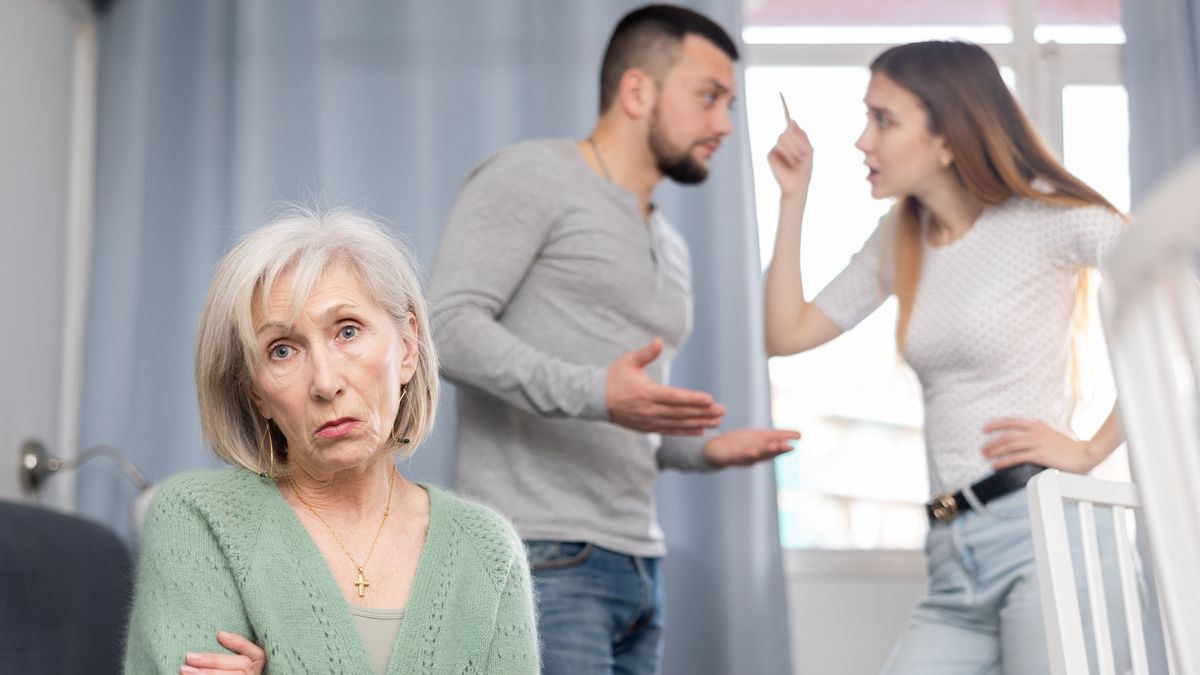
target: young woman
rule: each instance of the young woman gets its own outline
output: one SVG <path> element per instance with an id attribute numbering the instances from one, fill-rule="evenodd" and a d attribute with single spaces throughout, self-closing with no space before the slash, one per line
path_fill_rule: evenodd
<path id="1" fill-rule="evenodd" d="M 925 410 L 925 435 L 932 496 L 927 547 L 930 585 L 888 662 L 886 673 L 1048 673 L 1048 664 L 1024 484 L 1045 466 L 1085 474 L 1116 449 L 1122 434 L 1112 413 L 1091 440 L 1076 440 L 1065 431 L 1073 404 L 1074 348 L 1087 304 L 1086 268 L 1097 266 L 1127 222 L 1107 200 L 1063 168 L 1042 143 L 1006 87 L 994 62 L 982 48 L 966 42 L 924 42 L 893 47 L 875 59 L 865 99 L 868 122 L 856 145 L 864 154 L 873 197 L 897 202 L 849 265 L 812 302 L 805 299 L 801 278 L 801 226 L 813 164 L 812 149 L 804 132 L 792 121 L 768 157 L 782 192 L 779 227 L 766 283 L 766 341 L 770 355 L 794 354 L 819 346 L 855 326 L 894 293 L 898 299 L 897 345 L 922 382 Z M 1114 587 L 1107 595 L 1114 614 L 1121 606 Z"/>

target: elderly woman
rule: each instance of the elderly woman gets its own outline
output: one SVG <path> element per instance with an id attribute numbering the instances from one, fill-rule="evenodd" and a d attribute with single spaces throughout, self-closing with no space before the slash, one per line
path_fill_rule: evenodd
<path id="1" fill-rule="evenodd" d="M 162 484 L 146 519 L 125 661 L 127 673 L 256 673 L 268 670 L 287 673 L 537 673 L 538 655 L 529 573 L 522 546 L 509 524 L 494 512 L 398 475 L 394 461 L 409 456 L 431 430 L 438 395 L 437 362 L 429 331 L 428 314 L 409 255 L 369 217 L 340 210 L 326 215 L 292 212 L 250 235 L 225 256 L 215 274 L 198 326 L 195 367 L 203 433 L 219 457 L 234 468 L 179 476 Z"/>

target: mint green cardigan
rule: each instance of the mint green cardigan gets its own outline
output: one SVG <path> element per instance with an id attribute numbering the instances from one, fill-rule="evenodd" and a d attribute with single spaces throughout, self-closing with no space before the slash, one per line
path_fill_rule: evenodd
<path id="1" fill-rule="evenodd" d="M 186 652 L 225 652 L 215 640 L 218 629 L 245 635 L 267 651 L 267 673 L 368 673 L 372 670 L 347 605 L 313 541 L 273 482 L 242 469 L 183 474 L 160 485 L 145 521 L 125 656 L 126 674 L 178 673 Z M 530 577 L 522 543 L 509 523 L 495 512 L 429 486 L 430 521 L 417 572 L 387 672 L 394 675 L 413 673 L 478 673 L 537 674 L 539 662 Z"/>

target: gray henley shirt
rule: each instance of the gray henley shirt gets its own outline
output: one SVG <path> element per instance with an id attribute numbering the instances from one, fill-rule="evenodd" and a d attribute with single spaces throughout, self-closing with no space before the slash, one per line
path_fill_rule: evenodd
<path id="1" fill-rule="evenodd" d="M 435 335 L 444 376 L 458 385 L 456 488 L 470 497 L 490 503 L 510 518 L 525 540 L 587 541 L 631 556 L 661 556 L 666 552 L 654 505 L 653 485 L 658 469 L 706 470 L 700 437 L 663 437 L 629 430 L 607 421 L 606 368 L 619 356 L 661 336 L 665 352 L 646 369 L 651 379 L 666 384 L 671 360 L 691 330 L 692 316 L 690 257 L 682 237 L 656 210 L 647 223 L 633 194 L 595 174 L 584 161 L 573 139 L 530 141 L 505 148 L 476 167 L 467 178 L 451 212 L 431 270 L 429 286 Z"/>

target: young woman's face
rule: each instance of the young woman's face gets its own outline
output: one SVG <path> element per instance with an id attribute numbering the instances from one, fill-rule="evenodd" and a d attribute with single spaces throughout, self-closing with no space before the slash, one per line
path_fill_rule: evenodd
<path id="1" fill-rule="evenodd" d="M 872 74 L 864 100 L 867 107 L 867 125 L 855 145 L 865 156 L 864 162 L 869 169 L 868 181 L 872 184 L 872 197 L 879 198 L 914 196 L 920 198 L 937 188 L 938 184 L 949 177 L 949 165 L 952 158 L 942 136 L 930 132 L 928 115 L 918 97 L 882 73 Z"/>

